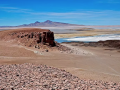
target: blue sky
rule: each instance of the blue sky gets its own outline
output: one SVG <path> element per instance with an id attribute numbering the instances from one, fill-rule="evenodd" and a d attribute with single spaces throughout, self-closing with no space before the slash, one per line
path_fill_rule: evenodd
<path id="1" fill-rule="evenodd" d="M 33 23 L 33 22 L 38 21 L 42 22 L 48 20 L 60 22 L 70 23 L 74 24 L 91 25 L 120 25 L 120 0 L 0 0 L 0 26 L 5 26 L 10 25 L 8 26 L 15 25 L 13 26 L 17 25 Z"/>

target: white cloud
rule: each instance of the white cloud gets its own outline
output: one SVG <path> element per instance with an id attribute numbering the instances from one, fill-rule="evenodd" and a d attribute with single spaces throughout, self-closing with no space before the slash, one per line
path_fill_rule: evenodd
<path id="1" fill-rule="evenodd" d="M 26 13 L 30 15 L 35 15 L 33 16 L 37 15 L 40 16 L 41 15 L 42 16 L 43 15 L 51 17 L 56 17 L 69 18 L 75 18 L 82 17 L 88 15 L 86 16 L 91 16 L 88 14 L 92 12 L 64 12 L 60 13 L 52 12 L 36 12 L 32 10 L 28 9 L 24 9 L 13 7 L 0 7 L 0 10 L 10 13 Z"/>
<path id="2" fill-rule="evenodd" d="M 30 20 L 28 19 L 35 20 L 43 20 L 47 19 L 56 20 L 66 21 L 67 22 L 69 20 L 71 20 L 72 23 L 72 21 L 75 22 L 81 21 L 86 22 L 100 22 L 102 23 L 107 22 L 105 23 L 114 22 L 112 23 L 116 22 L 120 22 L 120 11 L 107 10 L 95 11 L 96 10 L 90 11 L 86 11 L 82 10 L 75 12 L 76 11 L 72 12 L 38 12 L 28 9 L 24 9 L 13 7 L 0 7 L 0 11 L 4 11 L 10 13 L 16 13 L 20 14 L 18 13 L 23 14 L 21 15 L 25 17 L 25 19 Z"/>
<path id="3" fill-rule="evenodd" d="M 24 9 L 13 7 L 0 7 L 0 10 L 7 12 L 11 12 L 20 13 L 28 13 L 32 10 L 28 9 Z"/>
<path id="4" fill-rule="evenodd" d="M 13 7 L 0 7 L 0 10 L 3 11 L 10 13 L 24 13 L 29 15 L 38 16 L 42 16 L 42 15 L 51 17 L 55 17 L 68 18 L 90 18 L 95 17 L 93 18 L 98 17 L 112 16 L 113 14 L 113 17 L 118 16 L 120 15 L 120 11 L 105 10 L 101 11 L 82 11 L 84 10 L 77 12 L 59 12 L 61 13 L 53 12 L 36 12 L 32 10 L 28 9 L 24 9 Z"/>

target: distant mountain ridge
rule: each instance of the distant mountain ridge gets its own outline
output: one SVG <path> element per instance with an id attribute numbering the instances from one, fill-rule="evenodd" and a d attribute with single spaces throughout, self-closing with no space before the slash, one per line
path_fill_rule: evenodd
<path id="1" fill-rule="evenodd" d="M 11 27 L 51 27 L 64 26 L 85 26 L 83 25 L 72 24 L 59 22 L 55 22 L 48 20 L 47 20 L 43 22 L 36 21 L 35 23 L 26 24 L 15 26 L 0 26 L 0 28 Z"/>
<path id="2" fill-rule="evenodd" d="M 42 27 L 48 27 L 55 26 L 53 27 L 58 26 L 80 26 L 76 24 L 63 23 L 61 22 L 55 22 L 48 20 L 44 22 L 35 21 L 37 22 L 28 24 L 19 25 L 19 27 L 36 27 L 34 26 L 39 27 L 41 26 Z"/>

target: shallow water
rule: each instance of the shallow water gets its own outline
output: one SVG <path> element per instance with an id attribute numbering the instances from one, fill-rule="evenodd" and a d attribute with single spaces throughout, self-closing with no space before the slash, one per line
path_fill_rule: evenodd
<path id="1" fill-rule="evenodd" d="M 58 42 L 58 43 L 67 42 L 72 42 L 65 39 L 70 39 L 68 38 L 59 38 L 54 40 Z"/>
<path id="2" fill-rule="evenodd" d="M 55 39 L 56 41 L 60 43 L 65 42 L 77 41 L 86 42 L 95 42 L 109 40 L 120 40 L 120 34 L 106 34 L 104 35 L 89 36 L 85 36 L 72 38 L 63 38 Z"/>

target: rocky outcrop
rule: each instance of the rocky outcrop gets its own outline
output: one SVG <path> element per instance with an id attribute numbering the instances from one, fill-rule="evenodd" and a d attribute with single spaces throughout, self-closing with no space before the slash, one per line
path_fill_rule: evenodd
<path id="1" fill-rule="evenodd" d="M 40 44 L 52 46 L 55 46 L 54 37 L 54 33 L 49 30 L 37 29 L 33 29 L 29 30 L 24 30 L 17 32 L 19 31 L 16 32 L 12 32 L 8 34 L 12 37 L 9 37 L 15 39 L 18 41 L 25 44 L 25 46 L 35 46 L 36 48 L 36 45 Z"/>
<path id="2" fill-rule="evenodd" d="M 104 41 L 100 41 L 96 43 L 99 45 L 109 47 L 116 48 L 120 49 L 120 40 L 108 40 Z"/>
<path id="3" fill-rule="evenodd" d="M 16 33 L 17 38 L 22 38 L 20 39 L 25 38 L 27 38 L 27 41 L 29 39 L 33 39 L 37 44 L 42 43 L 43 44 L 47 44 L 51 46 L 55 46 L 54 37 L 54 33 L 50 31 L 45 31 L 47 32 L 44 31 L 42 32 L 36 32 L 22 33 Z"/>
<path id="4" fill-rule="evenodd" d="M 64 46 L 63 46 L 60 44 L 54 41 L 54 33 L 49 30 L 45 29 L 31 28 L 19 28 L 21 29 L 6 30 L 0 32 L 0 40 L 9 41 L 9 42 L 24 46 L 31 47 L 33 47 L 37 49 L 40 49 L 40 51 L 44 51 L 47 52 L 57 50 L 62 52 L 63 51 L 67 53 L 71 50 L 70 49 Z"/>
<path id="5" fill-rule="evenodd" d="M 113 48 L 120 49 L 120 40 L 108 40 L 104 41 L 92 42 L 87 43 L 81 42 L 65 42 L 63 43 L 72 44 L 74 46 L 84 46 L 88 47 L 86 46 L 99 47 L 108 47 Z"/>

